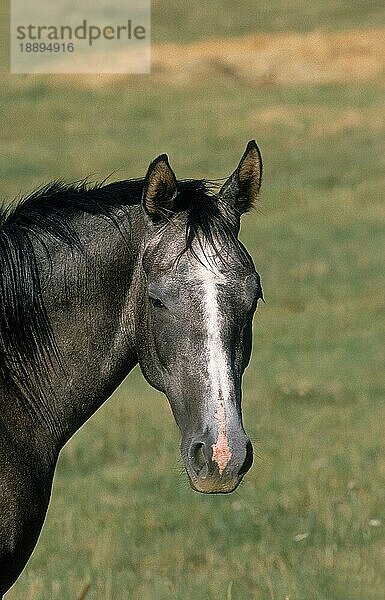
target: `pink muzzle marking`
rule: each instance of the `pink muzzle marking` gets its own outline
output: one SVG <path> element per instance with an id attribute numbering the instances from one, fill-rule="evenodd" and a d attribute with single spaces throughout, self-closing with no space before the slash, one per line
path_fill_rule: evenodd
<path id="1" fill-rule="evenodd" d="M 217 442 L 212 445 L 213 454 L 212 459 L 218 466 L 220 475 L 221 475 L 232 456 L 226 433 L 226 417 L 223 400 L 221 397 L 218 402 L 217 409 L 215 415 L 215 417 L 218 422 L 218 435 Z"/>

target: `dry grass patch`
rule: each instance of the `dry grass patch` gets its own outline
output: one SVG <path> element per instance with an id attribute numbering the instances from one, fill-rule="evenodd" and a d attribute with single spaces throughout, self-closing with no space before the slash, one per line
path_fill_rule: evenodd
<path id="1" fill-rule="evenodd" d="M 319 30 L 308 33 L 287 32 L 276 34 L 268 33 L 247 35 L 242 37 L 206 40 L 184 44 L 170 43 L 152 45 L 152 71 L 150 75 L 105 74 L 93 75 L 55 75 L 37 76 L 37 80 L 53 85 L 70 84 L 75 87 L 96 88 L 107 86 L 119 86 L 142 87 L 148 85 L 164 85 L 173 84 L 183 86 L 191 82 L 201 81 L 203 75 L 209 83 L 211 77 L 229 77 L 238 80 L 242 85 L 255 86 L 342 83 L 383 78 L 385 71 L 385 28 L 372 29 L 357 29 L 346 31 L 325 31 Z M 124 71 L 127 67 L 128 56 L 123 52 L 114 52 L 113 63 Z M 27 77 L 12 75 L 12 85 L 23 88 L 29 81 Z M 100 60 L 105 61 L 105 52 Z"/>
<path id="2" fill-rule="evenodd" d="M 249 84 L 313 84 L 350 81 L 355 79 L 363 80 L 377 77 L 384 73 L 385 61 L 385 29 L 367 30 L 363 29 L 339 32 L 316 31 L 305 34 L 296 33 L 264 34 L 250 35 L 240 38 L 221 40 L 212 40 L 184 45 L 166 44 L 155 46 L 152 53 L 153 73 L 159 76 L 169 76 L 173 79 L 183 81 L 203 72 L 223 72 L 234 76 Z"/>

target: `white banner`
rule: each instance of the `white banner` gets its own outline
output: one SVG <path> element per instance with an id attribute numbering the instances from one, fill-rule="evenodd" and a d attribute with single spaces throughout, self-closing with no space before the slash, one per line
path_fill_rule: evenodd
<path id="1" fill-rule="evenodd" d="M 25 0 L 11 0 L 11 73 L 90 73 L 94 74 L 109 73 L 149 73 L 151 64 L 150 46 L 151 22 L 151 0 L 116 0 L 108 3 L 102 0 L 87 0 L 75 2 L 70 0 L 25 2 Z"/>

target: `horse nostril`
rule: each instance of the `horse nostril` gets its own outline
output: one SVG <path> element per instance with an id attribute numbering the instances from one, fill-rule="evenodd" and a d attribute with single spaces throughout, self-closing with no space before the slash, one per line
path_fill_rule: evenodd
<path id="1" fill-rule="evenodd" d="M 242 466 L 239 472 L 240 476 L 244 475 L 250 468 L 253 462 L 253 449 L 250 440 L 246 443 L 246 456 Z"/>
<path id="2" fill-rule="evenodd" d="M 205 468 L 207 471 L 207 461 L 204 450 L 205 450 L 205 445 L 203 442 L 199 442 L 192 445 L 190 449 L 191 464 L 194 470 L 197 475 L 202 475 L 202 472 Z"/>

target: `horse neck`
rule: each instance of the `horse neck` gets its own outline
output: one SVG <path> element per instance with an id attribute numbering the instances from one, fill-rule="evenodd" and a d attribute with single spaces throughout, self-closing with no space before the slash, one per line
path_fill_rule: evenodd
<path id="1" fill-rule="evenodd" d="M 139 256 L 143 221 L 137 207 L 132 207 L 118 217 L 122 228 L 130 231 L 127 237 L 111 222 L 96 216 L 84 215 L 73 223 L 83 247 L 83 251 L 71 250 L 65 245 L 52 244 L 48 249 L 52 259 L 49 267 L 43 255 L 41 265 L 44 302 L 59 352 L 61 365 L 50 369 L 49 376 L 38 397 L 30 401 L 34 412 L 43 417 L 52 434 L 53 442 L 59 450 L 69 438 L 97 409 L 107 399 L 137 362 L 134 320 L 134 308 L 140 294 L 138 279 L 140 275 Z"/>

